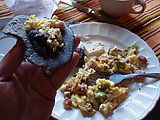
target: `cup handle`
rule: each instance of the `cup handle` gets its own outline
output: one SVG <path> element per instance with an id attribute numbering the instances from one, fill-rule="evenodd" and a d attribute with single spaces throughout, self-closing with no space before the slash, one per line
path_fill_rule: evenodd
<path id="1" fill-rule="evenodd" d="M 142 13 L 146 8 L 146 2 L 145 4 L 144 0 L 136 0 L 136 4 L 138 4 L 142 6 L 142 9 L 138 10 L 133 9 L 132 7 L 132 10 L 129 12 L 137 14 L 139 13 Z"/>

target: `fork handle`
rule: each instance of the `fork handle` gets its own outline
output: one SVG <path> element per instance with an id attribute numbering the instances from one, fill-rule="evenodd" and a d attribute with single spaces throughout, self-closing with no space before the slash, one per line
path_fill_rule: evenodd
<path id="1" fill-rule="evenodd" d="M 91 10 L 89 13 L 89 15 L 95 18 L 96 18 L 101 21 L 104 22 L 116 25 L 123 27 L 122 24 L 110 17 L 105 14 L 101 11 L 97 10 Z"/>
<path id="2" fill-rule="evenodd" d="M 150 77 L 150 78 L 159 78 L 160 79 L 160 73 L 133 74 L 128 76 L 129 78 L 136 78 L 136 77 Z M 130 76 L 130 77 L 129 76 Z"/>

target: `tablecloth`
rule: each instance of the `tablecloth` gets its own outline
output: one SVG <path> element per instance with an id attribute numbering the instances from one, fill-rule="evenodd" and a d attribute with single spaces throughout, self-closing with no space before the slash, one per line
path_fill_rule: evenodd
<path id="1" fill-rule="evenodd" d="M 0 18 L 9 17 L 13 17 L 14 15 L 13 14 L 8 8 L 4 1 L 5 0 L 0 0 Z"/>

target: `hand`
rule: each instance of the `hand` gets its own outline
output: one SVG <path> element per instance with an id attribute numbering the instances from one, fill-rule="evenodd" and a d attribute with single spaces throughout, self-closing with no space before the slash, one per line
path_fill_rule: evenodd
<path id="1" fill-rule="evenodd" d="M 42 69 L 42 68 L 36 66 L 28 62 L 22 62 L 24 55 L 24 49 L 21 43 L 17 42 L 13 49 L 4 57 L 0 64 L 0 119 L 3 120 L 48 120 L 51 114 L 52 109 L 54 105 L 54 100 L 56 93 L 56 91 L 61 85 L 75 66 L 77 63 L 79 59 L 79 57 L 78 53 L 74 53 L 71 60 L 66 64 L 54 70 L 52 75 L 47 75 Z M 76 47 L 77 47 L 80 41 L 80 37 L 76 35 Z"/>

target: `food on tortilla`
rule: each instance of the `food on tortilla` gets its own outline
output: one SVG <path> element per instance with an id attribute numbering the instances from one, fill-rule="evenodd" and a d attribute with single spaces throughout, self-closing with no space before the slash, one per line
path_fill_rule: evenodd
<path id="1" fill-rule="evenodd" d="M 30 16 L 20 15 L 22 16 L 17 16 L 7 24 L 3 31 L 5 34 L 14 36 L 15 37 L 19 40 L 23 42 L 25 47 L 25 59 L 30 62 L 35 64 L 38 66 L 44 67 L 46 69 L 53 69 L 69 61 L 71 57 L 74 50 L 75 38 L 73 33 L 70 27 L 68 27 L 65 23 L 61 21 L 55 16 L 54 15 L 51 19 L 45 18 L 36 18 L 34 15 Z"/>
<path id="2" fill-rule="evenodd" d="M 52 49 L 51 52 L 56 52 L 57 49 L 63 47 L 64 45 L 64 43 L 62 41 L 62 37 L 61 30 L 62 32 L 64 28 L 64 24 L 61 22 L 58 23 L 62 26 L 60 27 L 62 28 L 56 27 L 57 19 L 59 19 L 55 16 L 52 17 L 52 19 L 40 18 L 36 18 L 35 15 L 33 15 L 29 17 L 29 21 L 28 19 L 24 24 L 25 29 L 27 32 L 30 39 L 34 39 L 30 41 L 32 41 L 36 40 L 38 43 L 44 45 L 44 43 L 47 47 L 47 44 L 49 48 Z"/>

